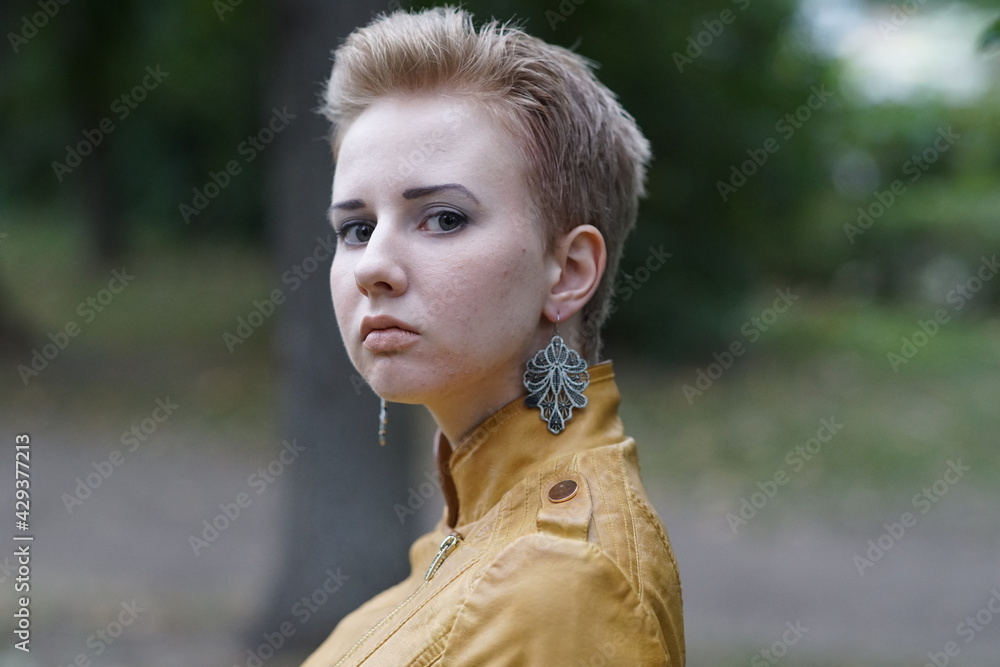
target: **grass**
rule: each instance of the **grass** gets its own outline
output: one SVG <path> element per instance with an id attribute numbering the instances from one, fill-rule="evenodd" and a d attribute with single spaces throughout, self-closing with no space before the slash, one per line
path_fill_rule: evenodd
<path id="1" fill-rule="evenodd" d="M 815 293 L 790 309 L 702 395 L 687 399 L 681 387 L 695 382 L 697 371 L 714 360 L 710 358 L 658 373 L 636 363 L 628 364 L 626 372 L 637 376 L 623 404 L 624 418 L 641 444 L 645 474 L 668 477 L 671 483 L 693 493 L 727 488 L 734 499 L 750 495 L 781 471 L 788 475 L 787 488 L 793 489 L 798 512 L 814 504 L 826 514 L 849 516 L 869 510 L 872 502 L 891 505 L 903 502 L 942 476 L 948 461 L 960 458 L 973 468 L 969 477 L 983 489 L 994 488 L 1000 472 L 996 456 L 1000 368 L 1000 326 L 996 320 L 957 316 L 943 326 L 911 360 L 894 370 L 888 358 L 937 306 L 905 308 L 857 302 Z M 816 453 L 808 460 L 793 450 L 816 436 L 824 418 L 842 426 L 826 443 L 812 443 Z"/>
<path id="2" fill-rule="evenodd" d="M 269 443 L 275 416 L 274 367 L 268 351 L 272 319 L 231 354 L 222 339 L 223 332 L 233 330 L 238 316 L 248 313 L 252 300 L 271 290 L 266 262 L 253 249 L 206 244 L 189 248 L 165 247 L 151 240 L 129 255 L 117 270 L 134 277 L 117 295 L 107 292 L 112 270 L 88 270 L 81 240 L 73 227 L 20 220 L 5 225 L 8 236 L 0 246 L 0 284 L 7 290 L 13 310 L 29 333 L 29 350 L 4 350 L 0 389 L 3 404 L 12 414 L 56 418 L 82 429 L 119 428 L 147 415 L 153 406 L 153 397 L 185 397 L 185 417 L 220 437 L 217 441 L 241 441 L 241 446 Z M 48 335 L 64 331 L 68 322 L 75 322 L 80 331 L 37 377 L 29 377 L 26 387 L 16 369 L 31 364 L 32 353 L 50 342 Z M 107 305 L 98 313 L 86 301 L 103 295 Z"/>

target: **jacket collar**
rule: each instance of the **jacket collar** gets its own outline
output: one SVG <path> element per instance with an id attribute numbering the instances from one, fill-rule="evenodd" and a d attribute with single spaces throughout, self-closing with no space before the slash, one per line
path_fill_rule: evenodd
<path id="1" fill-rule="evenodd" d="M 549 431 L 537 408 L 529 408 L 524 404 L 525 393 L 507 404 L 476 427 L 453 446 L 439 428 L 435 435 L 434 450 L 446 505 L 448 526 L 452 528 L 478 520 L 500 501 L 504 494 L 522 479 L 540 469 L 546 462 L 581 451 L 619 442 L 624 438 L 624 429 L 618 414 L 620 395 L 614 377 L 611 360 L 589 366 L 590 383 L 585 393 L 589 402 L 586 407 L 574 411 L 564 430 L 556 436 Z"/>

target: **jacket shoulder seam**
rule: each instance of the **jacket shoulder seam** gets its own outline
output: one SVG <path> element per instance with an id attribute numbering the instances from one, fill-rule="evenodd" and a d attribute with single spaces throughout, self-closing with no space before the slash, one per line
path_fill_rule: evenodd
<path id="1" fill-rule="evenodd" d="M 661 634 L 659 619 L 624 571 L 600 546 L 587 541 L 581 541 L 560 536 L 551 536 L 540 533 L 531 533 L 517 538 L 492 557 L 488 563 L 483 564 L 467 592 L 461 599 L 452 617 L 450 625 L 444 634 L 446 638 L 441 655 L 442 659 L 446 657 L 451 637 L 462 622 L 463 613 L 469 601 L 476 593 L 479 585 L 496 565 L 499 559 L 512 551 L 526 549 L 523 543 L 534 538 L 538 538 L 570 545 L 582 556 L 583 552 L 589 550 L 596 552 L 600 566 L 608 570 L 614 578 L 618 578 L 625 583 L 636 601 L 636 607 L 649 622 L 657 629 L 656 638 L 660 645 L 664 645 L 665 639 Z M 583 590 L 590 590 L 587 586 Z"/>

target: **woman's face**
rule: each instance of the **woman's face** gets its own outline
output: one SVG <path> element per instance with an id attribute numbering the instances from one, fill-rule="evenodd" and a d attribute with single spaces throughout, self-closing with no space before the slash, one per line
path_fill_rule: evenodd
<path id="1" fill-rule="evenodd" d="M 383 98 L 363 112 L 343 133 L 333 185 L 331 221 L 340 238 L 331 269 L 331 288 L 337 320 L 351 361 L 376 392 L 391 401 L 446 406 L 452 401 L 512 400 L 517 394 L 526 359 L 545 344 L 551 331 L 542 315 L 549 287 L 558 279 L 558 265 L 544 252 L 541 226 L 534 217 L 524 169 L 511 147 L 514 139 L 480 107 L 442 96 Z"/>

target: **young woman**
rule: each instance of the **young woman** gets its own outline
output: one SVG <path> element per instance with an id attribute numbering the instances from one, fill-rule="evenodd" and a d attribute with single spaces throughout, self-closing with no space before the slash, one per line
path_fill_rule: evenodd
<path id="1" fill-rule="evenodd" d="M 612 364 L 600 360 L 600 327 L 605 320 L 624 239 L 634 225 L 650 150 L 644 136 L 580 56 L 493 21 L 476 31 L 468 13 L 441 8 L 416 14 L 396 12 L 354 32 L 337 52 L 324 107 L 333 125 L 336 168 L 329 216 L 340 240 L 330 272 L 333 302 L 344 344 L 356 369 L 384 400 L 425 405 L 439 426 L 434 445 L 446 507 L 438 527 L 411 546 L 412 575 L 345 617 L 305 667 L 437 665 L 483 666 L 684 665 L 680 582 L 668 539 L 640 481 L 635 441 L 624 434 Z"/>

